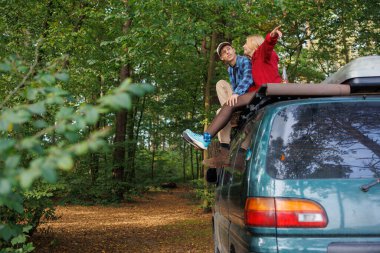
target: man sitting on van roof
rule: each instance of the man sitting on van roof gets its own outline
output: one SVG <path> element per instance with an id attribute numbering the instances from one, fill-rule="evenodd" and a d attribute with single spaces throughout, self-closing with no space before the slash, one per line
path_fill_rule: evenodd
<path id="1" fill-rule="evenodd" d="M 228 65 L 228 71 L 230 83 L 224 80 L 217 81 L 216 90 L 219 101 L 221 105 L 233 103 L 233 102 L 238 96 L 246 93 L 253 84 L 251 63 L 248 57 L 237 55 L 235 50 L 229 42 L 221 42 L 218 46 L 216 51 L 221 60 Z M 229 122 L 218 134 L 218 138 L 221 146 L 220 151 L 217 156 L 203 161 L 203 164 L 210 167 L 218 168 L 228 163 L 228 157 L 230 140 L 231 130 L 231 123 Z M 219 109 L 217 113 L 221 110 Z"/>

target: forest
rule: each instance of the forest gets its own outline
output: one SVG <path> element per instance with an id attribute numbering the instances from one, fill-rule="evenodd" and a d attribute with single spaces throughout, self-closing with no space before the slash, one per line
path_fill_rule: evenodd
<path id="1" fill-rule="evenodd" d="M 0 165 L 0 252 L 31 252 L 35 247 L 28 240 L 43 219 L 54 217 L 54 208 L 58 203 L 91 204 L 117 203 L 128 200 L 152 187 L 158 187 L 165 182 L 192 183 L 203 193 L 203 205 L 209 205 L 212 197 L 203 178 L 206 169 L 201 161 L 208 157 L 208 153 L 196 150 L 182 140 L 182 131 L 189 128 L 202 132 L 214 115 L 218 105 L 215 90 L 215 83 L 221 79 L 229 80 L 226 68 L 215 52 L 218 42 L 230 41 L 239 54 L 243 54 L 243 46 L 248 35 L 255 34 L 265 35 L 280 24 L 283 35 L 275 49 L 280 58 L 279 71 L 286 70 L 290 83 L 318 83 L 347 63 L 360 56 L 380 54 L 380 5 L 378 1 L 356 0 L 345 1 L 335 0 L 155 0 L 29 0 L 0 0 L 0 7 Z"/>

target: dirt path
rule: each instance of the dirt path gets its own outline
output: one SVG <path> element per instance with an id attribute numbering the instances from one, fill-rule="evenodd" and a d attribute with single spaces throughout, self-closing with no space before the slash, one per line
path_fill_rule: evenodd
<path id="1" fill-rule="evenodd" d="M 42 225 L 34 235 L 33 240 L 38 252 L 108 252 L 168 252 L 208 253 L 213 251 L 211 224 L 211 214 L 204 214 L 196 204 L 192 202 L 186 189 L 181 188 L 165 192 L 151 193 L 145 198 L 134 203 L 123 204 L 116 206 L 66 206 L 57 208 L 57 215 L 62 217 L 55 221 Z"/>

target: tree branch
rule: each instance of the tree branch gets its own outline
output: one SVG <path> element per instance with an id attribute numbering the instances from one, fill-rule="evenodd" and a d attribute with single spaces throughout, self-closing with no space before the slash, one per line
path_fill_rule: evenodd
<path id="1" fill-rule="evenodd" d="M 39 51 L 40 44 L 42 40 L 41 37 L 37 42 L 35 52 L 35 57 L 34 62 L 30 67 L 28 72 L 18 86 L 11 92 L 8 95 L 0 106 L 0 111 L 10 99 L 17 91 L 23 87 L 24 87 L 26 82 L 29 78 L 34 72 L 34 70 L 38 63 Z"/>

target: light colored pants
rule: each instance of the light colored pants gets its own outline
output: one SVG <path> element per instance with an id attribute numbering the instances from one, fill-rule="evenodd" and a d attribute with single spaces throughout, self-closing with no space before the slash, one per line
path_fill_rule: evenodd
<path id="1" fill-rule="evenodd" d="M 216 86 L 216 90 L 219 101 L 222 107 L 232 95 L 232 89 L 231 84 L 224 80 L 221 80 L 217 82 Z M 218 132 L 218 138 L 220 143 L 230 144 L 231 126 L 230 121 L 223 129 Z M 217 115 L 221 109 L 220 107 L 217 111 Z"/>
<path id="2" fill-rule="evenodd" d="M 221 105 L 222 107 L 232 95 L 233 91 L 232 90 L 231 84 L 224 80 L 221 80 L 217 82 L 216 86 L 216 90 L 219 101 Z M 218 132 L 218 138 L 220 143 L 230 144 L 231 126 L 230 122 L 228 122 L 228 123 L 223 129 Z M 241 145 L 241 148 L 247 150 L 250 144 L 250 140 L 251 134 L 248 134 L 246 139 L 245 139 Z M 221 109 L 220 107 L 217 111 L 217 115 Z"/>

